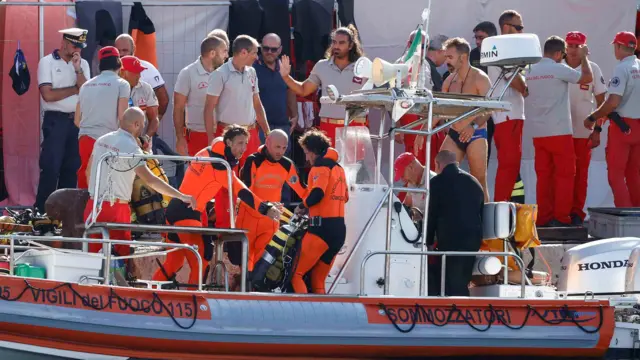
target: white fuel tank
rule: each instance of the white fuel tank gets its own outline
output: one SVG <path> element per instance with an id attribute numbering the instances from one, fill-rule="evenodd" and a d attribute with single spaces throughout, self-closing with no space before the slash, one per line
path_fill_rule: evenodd
<path id="1" fill-rule="evenodd" d="M 557 285 L 558 291 L 565 291 L 569 293 L 584 293 L 588 291 L 595 293 L 612 292 L 625 292 L 625 277 L 628 269 L 631 265 L 629 259 L 633 250 L 640 245 L 640 238 L 624 237 L 599 240 L 577 246 L 567 251 L 563 256 L 559 279 Z"/>

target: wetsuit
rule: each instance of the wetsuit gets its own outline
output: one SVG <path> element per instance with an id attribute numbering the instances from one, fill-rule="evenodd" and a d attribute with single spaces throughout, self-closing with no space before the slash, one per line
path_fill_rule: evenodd
<path id="1" fill-rule="evenodd" d="M 307 232 L 302 239 L 302 246 L 295 274 L 292 279 L 292 285 L 295 293 L 307 293 L 308 289 L 303 279 L 304 275 L 310 271 L 310 280 L 313 293 L 325 294 L 325 281 L 337 254 L 344 244 L 346 236 L 346 227 L 344 217 L 345 205 L 348 200 L 348 190 L 345 173 L 342 167 L 337 163 L 338 155 L 335 149 L 329 148 L 324 156 L 316 160 L 308 175 L 308 194 L 299 206 L 308 208 L 311 222 Z"/>
<path id="2" fill-rule="evenodd" d="M 256 152 L 248 157 L 241 171 L 241 178 L 245 185 L 257 196 L 265 201 L 274 202 L 281 202 L 282 188 L 286 182 L 302 199 L 306 194 L 306 188 L 301 182 L 296 167 L 288 157 L 282 157 L 279 161 L 275 161 L 268 153 L 266 148 L 263 144 Z M 249 258 L 248 267 L 251 272 L 255 262 L 259 259 L 270 240 L 279 227 L 279 221 L 264 216 L 246 204 L 240 203 L 236 227 L 248 230 L 247 236 L 249 241 Z"/>
<path id="3" fill-rule="evenodd" d="M 173 198 L 166 209 L 166 220 L 168 225 L 181 226 L 204 227 L 206 223 L 206 205 L 222 189 L 228 189 L 226 168 L 222 164 L 205 162 L 191 162 L 179 190 L 184 194 L 196 197 L 197 209 L 192 209 L 179 199 Z M 197 284 L 198 278 L 196 256 L 190 251 L 183 249 L 169 253 L 163 265 L 154 273 L 153 280 L 160 281 L 166 281 L 167 277 L 173 277 L 182 266 L 186 257 L 190 269 L 189 284 Z M 197 245 L 199 253 L 205 263 L 211 260 L 213 253 L 212 241 L 204 241 L 202 235 L 190 233 L 170 233 L 167 238 L 174 242 L 193 245 Z M 270 207 L 257 198 L 233 173 L 232 178 L 232 189 L 234 197 L 238 198 L 249 207 L 262 214 L 266 214 Z M 215 138 L 211 146 L 201 150 L 194 156 L 201 157 L 209 157 L 227 160 L 231 166 L 235 166 L 237 160 L 222 140 L 222 138 Z M 205 265 L 203 271 L 207 270 Z"/>

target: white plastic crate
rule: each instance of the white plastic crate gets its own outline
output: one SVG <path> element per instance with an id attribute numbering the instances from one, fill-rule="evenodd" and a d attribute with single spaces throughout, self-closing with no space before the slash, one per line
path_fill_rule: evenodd
<path id="1" fill-rule="evenodd" d="M 598 209 L 597 208 L 591 209 L 590 207 L 589 212 L 590 216 L 588 226 L 589 235 L 599 238 L 634 237 L 640 237 L 640 209 L 612 209 L 608 208 Z M 619 215 L 614 214 L 619 211 Z"/>
<path id="2" fill-rule="evenodd" d="M 45 268 L 47 279 L 75 283 L 79 281 L 82 276 L 91 276 L 98 277 L 102 268 L 103 260 L 100 254 L 85 253 L 77 250 L 63 250 L 64 252 L 53 250 L 42 250 L 30 249 L 23 254 L 16 263 L 26 263 Z M 83 283 L 95 284 L 97 282 L 93 280 L 89 280 Z"/>

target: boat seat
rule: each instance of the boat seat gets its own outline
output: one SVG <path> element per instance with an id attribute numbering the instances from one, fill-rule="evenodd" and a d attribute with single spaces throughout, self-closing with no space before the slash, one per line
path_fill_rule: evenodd
<path id="1" fill-rule="evenodd" d="M 483 240 L 496 239 L 506 239 L 512 236 L 515 231 L 515 227 L 516 209 L 514 204 L 509 202 L 490 202 L 484 204 L 483 219 Z"/>

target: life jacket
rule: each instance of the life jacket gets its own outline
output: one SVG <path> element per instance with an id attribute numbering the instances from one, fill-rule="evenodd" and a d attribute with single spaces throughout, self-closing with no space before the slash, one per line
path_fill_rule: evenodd
<path id="1" fill-rule="evenodd" d="M 131 215 L 131 223 L 136 222 L 142 224 L 165 224 L 165 209 L 168 205 L 171 197 L 159 193 L 146 185 L 143 180 L 136 176 L 133 184 L 133 188 L 130 206 L 132 210 Z M 157 159 L 147 159 L 146 164 L 153 174 L 161 179 L 168 184 L 168 179 L 162 167 Z"/>
<path id="2" fill-rule="evenodd" d="M 536 225 L 538 206 L 535 204 L 516 204 L 516 229 L 513 237 L 510 242 L 514 249 L 520 251 L 537 247 L 542 244 L 538 236 Z M 488 239 L 483 241 L 480 249 L 481 251 L 504 252 L 504 239 Z M 515 262 L 514 257 L 508 257 L 508 265 L 510 269 L 519 270 L 519 266 Z M 505 260 L 502 256 L 497 258 L 501 261 Z"/>
<path id="3" fill-rule="evenodd" d="M 290 283 L 292 277 L 296 269 L 297 263 L 301 248 L 302 241 L 301 240 L 306 233 L 308 228 L 308 217 L 303 217 L 299 221 L 295 221 L 282 225 L 272 237 L 271 241 L 267 245 L 261 257 L 256 263 L 253 271 L 251 275 L 251 280 L 255 291 L 264 292 L 268 292 L 278 289 L 282 292 L 291 292 Z"/>

